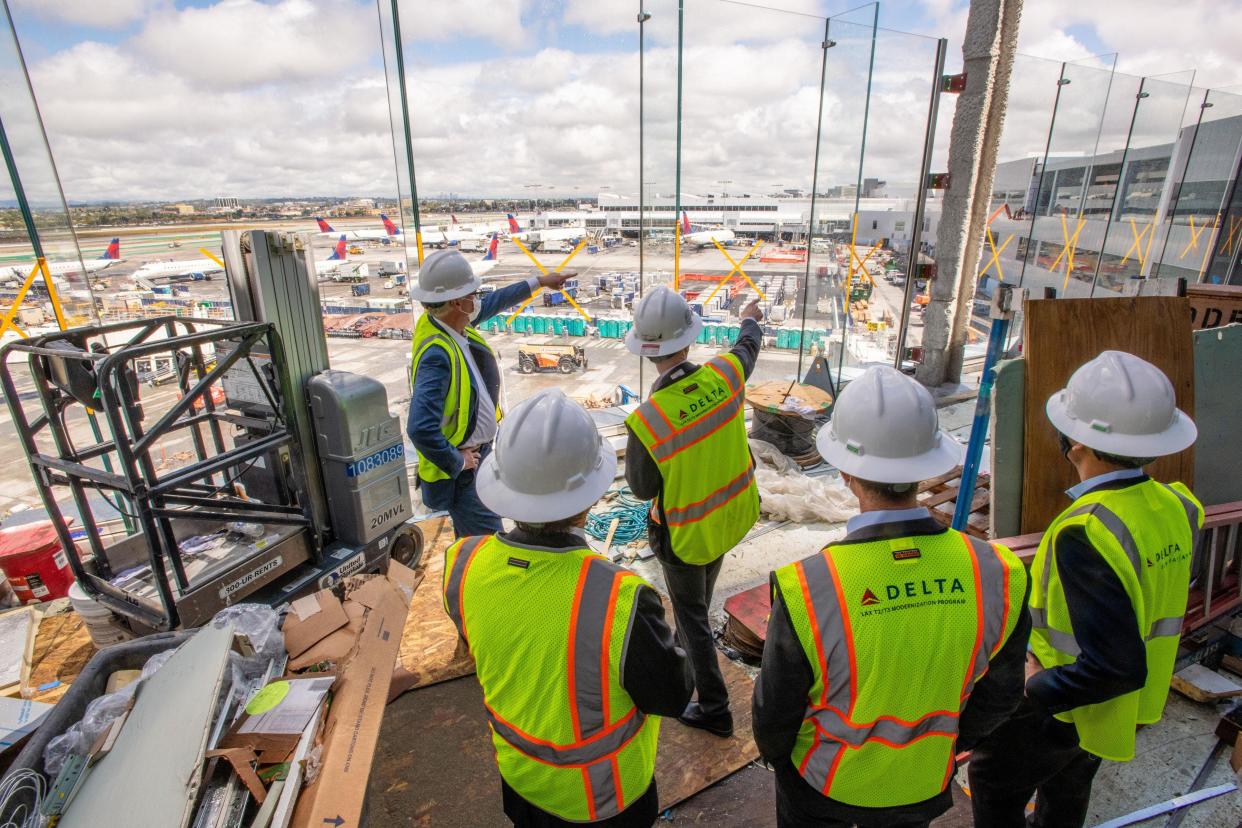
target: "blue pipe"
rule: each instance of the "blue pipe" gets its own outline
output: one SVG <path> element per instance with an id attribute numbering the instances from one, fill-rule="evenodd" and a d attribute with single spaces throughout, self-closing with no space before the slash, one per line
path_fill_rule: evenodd
<path id="1" fill-rule="evenodd" d="M 993 319 L 969 442 L 963 467 L 952 525 L 953 529 L 963 531 L 966 527 L 976 487 L 979 466 L 986 437 L 990 412 L 990 399 L 994 378 L 994 370 L 1006 339 L 1010 323 L 1009 319 Z"/>

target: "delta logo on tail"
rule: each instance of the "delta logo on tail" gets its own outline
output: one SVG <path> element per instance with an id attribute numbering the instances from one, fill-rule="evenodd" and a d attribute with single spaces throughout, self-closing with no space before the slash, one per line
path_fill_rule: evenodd
<path id="1" fill-rule="evenodd" d="M 880 599 L 868 587 L 863 594 L 861 602 L 861 606 L 868 606 L 880 603 Z"/>
<path id="2" fill-rule="evenodd" d="M 103 260 L 120 260 L 120 242 L 119 237 L 113 237 L 103 254 L 97 258 Z"/>
<path id="3" fill-rule="evenodd" d="M 391 221 L 387 215 L 381 213 L 380 216 L 386 233 L 390 236 L 394 236 L 401 235 L 402 231 Z"/>
<path id="4" fill-rule="evenodd" d="M 458 227 L 459 223 L 455 214 L 450 213 L 451 223 L 454 228 Z"/>
<path id="5" fill-rule="evenodd" d="M 692 226 L 687 214 L 684 210 L 682 213 L 682 232 L 688 234 L 692 232 Z"/>
<path id="6" fill-rule="evenodd" d="M 331 233 L 335 232 L 333 227 L 321 217 L 316 217 L 315 219 L 319 228 L 320 232 L 327 233 Z"/>
<path id="7" fill-rule="evenodd" d="M 344 260 L 347 258 L 347 248 L 346 235 L 341 234 L 332 255 L 327 258 L 331 261 Z"/>
<path id="8" fill-rule="evenodd" d="M 498 248 L 498 234 L 494 233 L 493 232 L 486 255 L 481 259 L 484 261 L 496 261 L 498 258 L 497 252 Z"/>
<path id="9" fill-rule="evenodd" d="M 506 214 L 511 234 L 512 233 L 520 233 L 521 229 L 517 220 L 513 214 Z"/>

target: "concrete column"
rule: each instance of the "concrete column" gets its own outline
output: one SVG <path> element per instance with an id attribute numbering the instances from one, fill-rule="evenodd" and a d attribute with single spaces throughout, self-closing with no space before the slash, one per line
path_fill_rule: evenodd
<path id="1" fill-rule="evenodd" d="M 920 382 L 930 386 L 960 381 L 963 353 L 991 193 L 1005 113 L 1023 0 L 971 0 L 963 48 L 966 87 L 959 96 L 951 130 L 948 163 L 951 184 L 945 193 L 936 244 L 937 277 L 930 285 L 930 301 L 925 311 L 924 360 L 915 373 Z"/>

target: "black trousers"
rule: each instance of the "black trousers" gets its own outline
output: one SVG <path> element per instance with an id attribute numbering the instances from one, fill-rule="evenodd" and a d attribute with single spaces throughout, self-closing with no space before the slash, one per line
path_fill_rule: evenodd
<path id="1" fill-rule="evenodd" d="M 1037 794 L 1035 813 L 1030 824 L 1036 828 L 1074 828 L 1085 823 L 1093 780 L 1102 760 L 1079 747 L 1077 732 L 1073 725 L 1057 720 L 1025 700 L 1017 712 L 972 751 L 968 769 L 974 824 L 991 828 L 1024 828 L 1028 825 L 1024 808 L 1032 795 Z"/>
<path id="2" fill-rule="evenodd" d="M 708 565 L 697 566 L 674 561 L 661 555 L 660 560 L 673 607 L 678 641 L 687 654 L 692 668 L 698 701 L 706 716 L 723 714 L 729 711 L 728 691 L 719 667 L 717 653 L 708 614 L 716 581 L 723 565 L 724 555 Z"/>
<path id="3" fill-rule="evenodd" d="M 525 800 L 502 779 L 502 800 L 505 814 L 516 828 L 573 828 L 586 825 L 595 828 L 650 828 L 656 821 L 659 815 L 658 791 L 654 780 L 643 795 L 629 804 L 622 812 L 610 818 L 589 822 L 569 822 L 545 811 Z"/>

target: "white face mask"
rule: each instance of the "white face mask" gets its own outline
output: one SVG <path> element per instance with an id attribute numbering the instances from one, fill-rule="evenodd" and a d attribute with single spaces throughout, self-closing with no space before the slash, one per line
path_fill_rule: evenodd
<path id="1" fill-rule="evenodd" d="M 473 295 L 469 295 L 458 301 L 464 302 L 468 301 L 470 305 L 468 309 L 462 305 L 458 305 L 458 309 L 469 317 L 473 318 L 477 309 L 476 299 Z"/>

